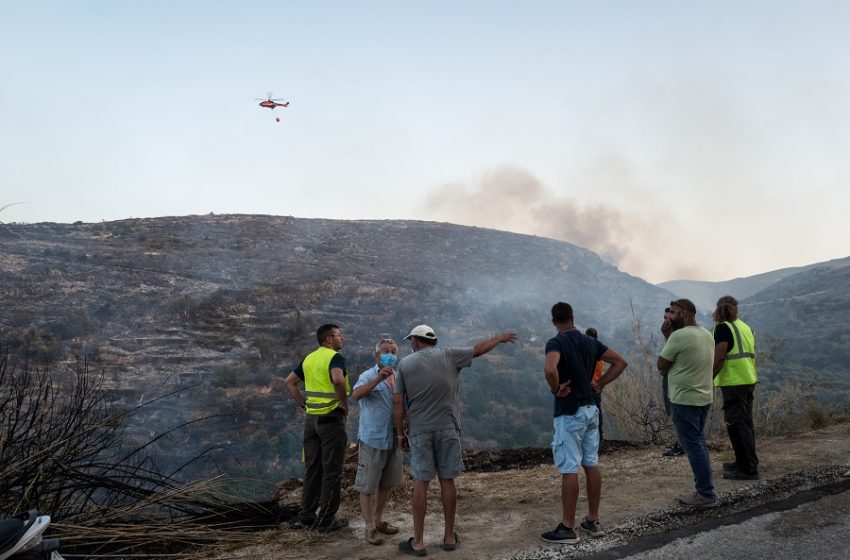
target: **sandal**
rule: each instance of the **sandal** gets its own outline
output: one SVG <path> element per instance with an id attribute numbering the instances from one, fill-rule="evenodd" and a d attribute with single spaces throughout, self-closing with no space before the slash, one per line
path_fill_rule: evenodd
<path id="1" fill-rule="evenodd" d="M 391 535 L 399 532 L 399 528 L 386 521 L 382 521 L 376 528 L 378 532 Z"/>
<path id="2" fill-rule="evenodd" d="M 423 557 L 427 555 L 427 550 L 423 549 L 414 549 L 412 545 L 413 536 L 406 541 L 399 542 L 399 549 L 404 553 L 410 555 L 419 557 Z"/>
<path id="3" fill-rule="evenodd" d="M 445 540 L 441 546 L 444 551 L 452 551 L 456 550 L 457 546 L 460 542 L 457 532 L 453 532 L 455 541 L 454 543 L 446 543 Z"/>

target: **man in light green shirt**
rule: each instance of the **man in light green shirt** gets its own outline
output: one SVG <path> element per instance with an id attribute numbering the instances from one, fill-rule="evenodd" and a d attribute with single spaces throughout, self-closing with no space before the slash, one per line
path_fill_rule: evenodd
<path id="1" fill-rule="evenodd" d="M 695 478 L 695 493 L 679 497 L 679 501 L 685 505 L 700 506 L 712 505 L 716 501 L 709 455 L 704 435 L 704 430 L 713 396 L 713 381 L 714 339 L 711 333 L 696 323 L 696 307 L 689 299 L 680 299 L 671 303 L 672 319 L 675 330 L 668 339 L 658 358 L 658 368 L 660 373 L 668 378 L 671 415 L 680 444 L 684 448 Z"/>
<path id="2" fill-rule="evenodd" d="M 671 366 L 667 373 L 668 379 L 668 396 L 671 403 L 683 405 L 700 406 L 710 405 L 713 401 L 713 377 L 712 372 L 714 352 L 713 337 L 710 332 L 701 326 L 695 324 L 686 326 L 672 333 L 661 352 L 661 357 L 670 362 Z"/>

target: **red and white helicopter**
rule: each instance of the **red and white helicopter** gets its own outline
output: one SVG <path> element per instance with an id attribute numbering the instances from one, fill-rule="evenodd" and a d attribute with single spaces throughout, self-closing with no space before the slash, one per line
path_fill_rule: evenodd
<path id="1" fill-rule="evenodd" d="M 283 98 L 272 98 L 272 93 L 268 93 L 267 98 L 255 98 L 256 101 L 260 101 L 259 106 L 261 107 L 268 108 L 273 110 L 277 107 L 288 107 L 289 103 L 288 101 L 284 102 Z"/>

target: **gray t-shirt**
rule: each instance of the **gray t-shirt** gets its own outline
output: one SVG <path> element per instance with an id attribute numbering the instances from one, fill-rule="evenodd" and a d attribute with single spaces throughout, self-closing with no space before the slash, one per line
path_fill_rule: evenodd
<path id="1" fill-rule="evenodd" d="M 464 348 L 442 348 L 434 347 L 420 350 L 402 359 L 397 366 L 395 392 L 403 395 L 409 407 L 409 435 L 455 428 L 460 431 L 458 390 L 460 369 L 471 364 L 474 351 L 472 347 Z"/>

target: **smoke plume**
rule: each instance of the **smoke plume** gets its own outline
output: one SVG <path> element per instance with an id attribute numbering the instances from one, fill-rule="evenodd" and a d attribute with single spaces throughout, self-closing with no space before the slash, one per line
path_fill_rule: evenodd
<path id="1" fill-rule="evenodd" d="M 681 258 L 672 257 L 666 250 L 677 245 L 672 236 L 676 229 L 668 213 L 657 207 L 654 213 L 646 213 L 643 208 L 635 206 L 633 210 L 603 204 L 582 204 L 575 198 L 557 194 L 543 185 L 530 171 L 514 166 L 505 166 L 488 171 L 471 184 L 451 183 L 439 187 L 427 195 L 425 202 L 426 218 L 536 235 L 564 241 L 592 250 L 622 270 L 641 277 L 687 275 L 695 270 Z M 633 205 L 650 204 L 646 202 L 620 200 L 620 204 Z"/>

